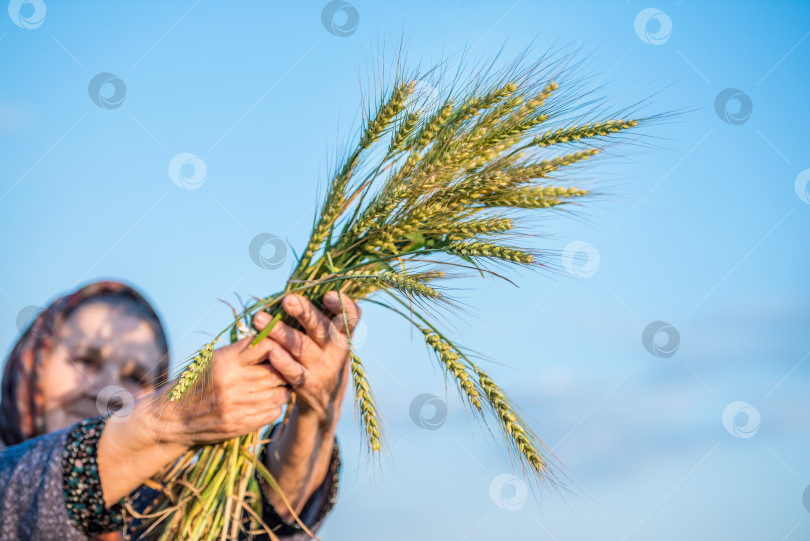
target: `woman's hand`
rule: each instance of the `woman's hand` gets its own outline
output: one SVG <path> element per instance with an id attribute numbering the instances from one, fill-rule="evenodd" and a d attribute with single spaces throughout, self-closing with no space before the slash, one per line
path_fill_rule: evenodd
<path id="1" fill-rule="evenodd" d="M 268 337 L 255 346 L 248 346 L 253 338 L 246 338 L 227 346 L 214 350 L 213 358 L 207 370 L 201 374 L 193 390 L 178 403 L 164 402 L 165 389 L 157 390 L 137 401 L 130 415 L 124 418 L 111 417 L 106 423 L 98 444 L 98 466 L 105 502 L 108 507 L 137 488 L 164 466 L 173 462 L 192 446 L 223 441 L 244 435 L 271 423 L 281 415 L 281 408 L 289 399 L 290 391 L 284 387 L 285 381 L 268 363 L 262 364 L 268 357 L 269 351 L 281 347 Z"/>
<path id="2" fill-rule="evenodd" d="M 336 424 L 348 380 L 350 351 L 347 336 L 357 325 L 360 315 L 360 309 L 350 298 L 333 291 L 324 295 L 324 305 L 334 315 L 331 319 L 304 297 L 292 294 L 283 299 L 283 308 L 288 314 L 298 320 L 307 333 L 305 334 L 279 321 L 267 336 L 282 346 L 270 348 L 269 357 L 272 367 L 291 384 L 297 396 L 295 407 L 300 415 L 315 418 L 325 426 L 332 427 Z M 259 312 L 254 318 L 254 325 L 261 330 L 271 319 L 266 312 Z"/>
<path id="3" fill-rule="evenodd" d="M 287 508 L 288 502 L 297 514 L 324 479 L 330 465 L 335 431 L 349 375 L 349 346 L 347 336 L 357 325 L 360 311 L 356 304 L 344 294 L 339 298 L 336 292 L 329 292 L 324 298 L 325 307 L 334 315 L 331 319 L 303 297 L 289 294 L 283 301 L 284 310 L 300 322 L 306 334 L 279 323 L 270 333 L 270 337 L 283 346 L 270 351 L 270 364 L 292 385 L 297 397 L 289 421 L 282 434 L 269 441 L 265 463 L 288 501 L 283 501 L 273 489 L 264 490 L 265 495 L 283 519 L 292 521 L 292 515 Z M 254 319 L 254 324 L 263 329 L 270 317 L 260 312 Z"/>
<path id="4" fill-rule="evenodd" d="M 167 427 L 162 432 L 166 439 L 189 446 L 212 443 L 239 437 L 271 423 L 280 416 L 282 407 L 290 399 L 290 392 L 285 386 L 286 382 L 267 362 L 269 351 L 281 347 L 268 337 L 254 347 L 249 345 L 253 338 L 249 337 L 215 350 L 212 361 L 206 372 L 202 373 L 192 391 L 177 404 L 163 405 L 155 411 L 158 427 L 162 424 L 160 418 L 168 419 Z"/>

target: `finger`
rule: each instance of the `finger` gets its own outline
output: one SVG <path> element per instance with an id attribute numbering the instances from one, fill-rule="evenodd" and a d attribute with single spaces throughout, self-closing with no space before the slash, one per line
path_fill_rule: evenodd
<path id="1" fill-rule="evenodd" d="M 321 347 L 317 344 L 307 335 L 279 321 L 270 333 L 270 337 L 281 346 L 300 363 L 309 369 L 319 363 L 323 353 Z"/>
<path id="2" fill-rule="evenodd" d="M 251 396 L 252 399 L 249 406 L 244 406 L 243 411 L 246 416 L 252 413 L 266 411 L 267 408 L 279 407 L 285 404 L 289 401 L 291 394 L 291 390 L 281 387 L 262 391 Z"/>
<path id="3" fill-rule="evenodd" d="M 308 372 L 305 366 L 295 360 L 287 351 L 282 348 L 276 348 L 271 351 L 269 355 L 271 364 L 294 389 L 298 388 L 306 384 Z"/>
<path id="4" fill-rule="evenodd" d="M 306 331 L 307 336 L 320 346 L 325 345 L 329 339 L 329 330 L 330 320 L 307 299 L 299 295 L 289 294 L 283 300 L 283 306 L 285 311 L 296 319 L 303 327 Z"/>
<path id="5" fill-rule="evenodd" d="M 252 337 L 248 337 L 237 342 L 240 346 L 238 353 L 239 360 L 244 365 L 248 365 L 259 364 L 267 359 L 268 352 L 278 346 L 277 342 L 269 338 L 264 339 L 254 346 L 251 346 Z"/>
<path id="6" fill-rule="evenodd" d="M 285 385 L 287 382 L 283 375 L 275 368 L 269 364 L 260 364 L 246 367 L 242 373 L 244 380 L 243 386 L 247 393 L 253 392 Z"/>
<path id="7" fill-rule="evenodd" d="M 272 319 L 272 317 L 268 313 L 263 310 L 261 310 L 254 314 L 252 322 L 254 327 L 259 331 L 263 330 Z"/>
<path id="8" fill-rule="evenodd" d="M 346 334 L 348 325 L 349 332 L 353 331 L 357 325 L 361 315 L 361 311 L 357 304 L 349 297 L 343 293 L 339 295 L 337 291 L 330 291 L 324 297 L 324 304 L 329 310 L 338 315 L 332 320 L 340 333 Z"/>
<path id="9" fill-rule="evenodd" d="M 252 414 L 245 416 L 244 422 L 246 423 L 245 426 L 249 427 L 245 433 L 249 433 L 258 428 L 273 424 L 276 421 L 282 416 L 282 407 L 286 401 L 286 399 L 278 405 L 276 400 L 271 400 L 266 403 L 268 407 L 261 412 Z"/>
<path id="10" fill-rule="evenodd" d="M 243 418 L 245 423 L 253 428 L 269 424 L 277 419 L 282 412 L 281 407 L 290 401 L 290 391 L 286 389 L 278 389 L 276 390 L 267 392 L 258 397 L 258 394 L 252 408 L 246 411 Z"/>
<path id="11" fill-rule="evenodd" d="M 279 345 L 272 339 L 267 337 L 254 346 L 250 346 L 254 338 L 249 336 L 239 341 L 239 357 L 243 364 L 257 364 L 266 359 L 270 350 Z M 253 317 L 254 326 L 260 331 L 269 324 L 272 318 L 266 312 L 260 311 Z"/>

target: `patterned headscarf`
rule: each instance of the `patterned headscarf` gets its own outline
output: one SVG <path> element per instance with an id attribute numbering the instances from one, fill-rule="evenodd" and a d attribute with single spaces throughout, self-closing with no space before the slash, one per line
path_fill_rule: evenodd
<path id="1" fill-rule="evenodd" d="M 114 294 L 131 299 L 143 307 L 153 319 L 164 355 L 160 359 L 158 385 L 168 378 L 169 358 L 165 334 L 160 319 L 148 301 L 134 288 L 117 281 L 99 281 L 84 286 L 72 293 L 57 299 L 36 317 L 17 342 L 6 362 L 2 380 L 2 392 L 0 400 L 0 437 L 8 447 L 46 433 L 43 390 L 40 383 L 40 377 L 43 361 L 53 347 L 56 334 L 61 325 L 79 305 L 98 296 Z"/>

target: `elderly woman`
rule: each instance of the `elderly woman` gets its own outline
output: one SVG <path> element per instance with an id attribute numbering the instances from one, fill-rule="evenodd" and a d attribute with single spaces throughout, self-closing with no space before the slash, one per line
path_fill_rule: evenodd
<path id="1" fill-rule="evenodd" d="M 287 427 L 278 437 L 272 437 L 280 423 L 274 424 L 261 456 L 293 508 L 309 529 L 316 532 L 335 502 L 340 463 L 335 432 L 348 377 L 345 325 L 338 325 L 301 296 L 289 295 L 283 301 L 285 311 L 298 320 L 306 334 L 280 323 L 258 345 L 250 347 L 248 338 L 215 350 L 205 391 L 195 390 L 181 408 L 160 408 L 158 399 L 169 377 L 168 347 L 160 319 L 141 294 L 120 282 L 107 281 L 90 284 L 55 301 L 37 316 L 13 348 L 4 368 L 0 409 L 0 539 L 58 539 L 65 541 L 92 539 L 122 539 L 124 500 L 128 500 L 137 511 L 146 499 L 136 496 L 150 477 L 192 447 L 238 437 L 277 421 L 293 387 L 297 396 Z M 261 477 L 263 520 L 284 540 L 308 539 L 274 490 Z M 334 314 L 341 313 L 340 301 L 335 293 L 324 296 L 324 306 Z M 116 415 L 110 397 L 137 397 Z M 360 312 L 354 303 L 344 298 L 343 306 L 350 321 L 356 322 Z M 254 317 L 254 327 L 261 331 L 271 318 L 262 311 Z"/>

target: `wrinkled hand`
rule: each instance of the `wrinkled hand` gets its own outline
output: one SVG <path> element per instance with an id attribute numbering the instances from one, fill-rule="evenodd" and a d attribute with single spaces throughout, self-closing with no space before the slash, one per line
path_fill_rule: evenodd
<path id="1" fill-rule="evenodd" d="M 290 390 L 284 387 L 288 382 L 266 361 L 271 350 L 281 350 L 282 346 L 270 338 L 265 338 L 255 346 L 250 346 L 253 336 L 214 350 L 212 360 L 192 390 L 179 403 L 164 402 L 164 388 L 157 389 L 137 401 L 132 412 L 121 421 L 107 423 L 98 442 L 98 470 L 106 507 L 111 506 L 141 485 L 163 467 L 173 463 L 189 449 L 197 445 L 220 442 L 248 434 L 276 420 L 290 397 Z M 303 463 L 295 463 L 298 454 L 284 453 L 284 460 L 273 471 L 284 489 L 291 494 L 290 475 L 294 485 L 312 476 L 314 468 L 305 450 Z M 306 439 L 294 442 L 298 451 L 313 441 L 312 433 L 300 433 Z M 315 474 L 324 477 L 325 466 L 321 465 Z M 279 510 L 286 505 L 274 499 L 273 504 Z M 260 321 L 254 324 L 260 331 L 267 324 Z M 300 511 L 304 500 L 293 499 Z M 328 465 L 329 447 L 322 462 Z"/>
<path id="2" fill-rule="evenodd" d="M 289 401 L 290 391 L 285 387 L 286 381 L 267 363 L 262 364 L 267 358 L 270 351 L 280 349 L 280 345 L 270 338 L 266 338 L 254 346 L 250 346 L 253 337 L 248 337 L 234 343 L 214 350 L 213 358 L 206 371 L 200 374 L 194 389 L 176 405 L 162 406 L 156 424 L 162 428 L 161 439 L 187 446 L 213 443 L 242 436 L 273 422 L 281 415 L 282 406 Z M 261 324 L 257 324 L 259 330 L 265 327 Z"/>
<path id="3" fill-rule="evenodd" d="M 325 295 L 323 301 L 326 308 L 331 312 L 333 317 L 329 317 L 300 295 L 290 294 L 285 297 L 282 304 L 285 311 L 302 325 L 306 333 L 296 330 L 281 322 L 277 323 L 268 336 L 282 347 L 272 348 L 269 353 L 270 363 L 291 386 L 296 393 L 296 406 L 301 414 L 315 417 L 323 424 L 335 423 L 340 413 L 340 406 L 344 397 L 349 374 L 350 351 L 348 338 L 358 323 L 361 309 L 348 296 L 332 291 Z M 259 312 L 254 318 L 254 325 L 262 329 L 271 319 L 267 313 Z"/>

